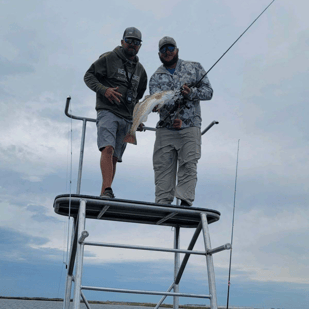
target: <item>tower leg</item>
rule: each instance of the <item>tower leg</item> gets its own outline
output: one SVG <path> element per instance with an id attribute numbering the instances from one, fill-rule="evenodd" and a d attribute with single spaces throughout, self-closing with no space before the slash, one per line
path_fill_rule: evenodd
<path id="1" fill-rule="evenodd" d="M 81 200 L 80 203 L 78 221 L 77 240 L 76 262 L 75 279 L 74 295 L 73 302 L 73 309 L 80 309 L 81 287 L 82 273 L 83 259 L 84 249 L 84 245 L 83 243 L 79 243 L 78 240 L 81 236 L 82 231 L 86 230 L 85 229 L 86 204 L 85 200 Z"/>
<path id="2" fill-rule="evenodd" d="M 175 281 L 178 274 L 180 262 L 180 254 L 177 252 L 176 251 L 174 258 L 174 281 Z M 179 249 L 180 228 L 178 225 L 176 228 L 175 226 L 174 237 L 174 249 Z M 178 309 L 179 307 L 179 296 L 174 296 L 173 299 L 173 309 Z M 175 293 L 179 293 L 179 284 L 175 284 L 173 289 Z"/>
<path id="3" fill-rule="evenodd" d="M 72 235 L 71 240 L 71 244 L 70 255 L 67 267 L 67 274 L 65 290 L 65 294 L 64 298 L 63 309 L 69 309 L 70 303 L 71 293 L 72 289 L 73 273 L 76 252 L 77 234 L 76 236 L 77 231 L 75 229 L 77 228 L 76 223 L 76 219 L 73 217 Z"/>
<path id="4" fill-rule="evenodd" d="M 206 257 L 207 271 L 208 275 L 209 293 L 211 297 L 210 300 L 210 308 L 213 309 L 218 309 L 217 302 L 216 288 L 215 281 L 215 274 L 214 269 L 213 258 L 211 254 L 207 254 Z M 206 252 L 211 249 L 211 245 L 209 232 L 207 218 L 205 213 L 201 213 L 201 217 L 203 232 L 204 243 Z"/>
<path id="5" fill-rule="evenodd" d="M 65 292 L 65 296 L 63 305 L 63 309 L 69 309 L 70 299 L 71 295 L 72 285 L 73 276 L 68 274 L 67 273 L 66 285 Z"/>

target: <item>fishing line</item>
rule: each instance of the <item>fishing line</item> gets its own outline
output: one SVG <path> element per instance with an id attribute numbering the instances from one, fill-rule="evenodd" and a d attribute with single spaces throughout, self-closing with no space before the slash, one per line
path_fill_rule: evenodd
<path id="1" fill-rule="evenodd" d="M 259 18 L 270 6 L 275 0 L 273 0 L 259 15 L 246 29 L 235 41 L 222 55 L 210 68 L 202 77 L 194 86 L 194 87 L 198 85 L 202 80 L 212 69 L 225 55 L 236 43 L 249 29 Z"/>
<path id="2" fill-rule="evenodd" d="M 229 265 L 228 285 L 227 300 L 227 306 L 226 308 L 228 309 L 229 303 L 230 282 L 231 272 L 232 253 L 233 247 L 233 241 L 234 227 L 235 209 L 236 196 L 237 178 L 238 166 L 239 148 L 239 144 L 240 140 L 238 140 L 237 156 L 236 167 L 235 183 L 234 194 L 233 212 L 232 223 L 231 242 L 230 256 Z"/>
<path id="3" fill-rule="evenodd" d="M 236 43 L 249 29 L 260 17 L 270 6 L 275 0 L 273 0 L 258 16 L 246 29 L 234 42 L 221 56 L 199 80 L 192 85 L 188 86 L 191 88 L 196 87 L 200 86 L 199 85 L 203 79 L 215 66 L 225 55 Z M 162 120 L 159 123 L 159 125 L 163 123 L 177 108 L 176 104 L 169 112 L 168 110 L 168 115 Z M 178 113 L 183 110 L 186 106 L 187 105 L 183 105 L 179 108 L 178 109 Z M 180 92 L 181 94 L 182 87 L 180 88 Z"/>

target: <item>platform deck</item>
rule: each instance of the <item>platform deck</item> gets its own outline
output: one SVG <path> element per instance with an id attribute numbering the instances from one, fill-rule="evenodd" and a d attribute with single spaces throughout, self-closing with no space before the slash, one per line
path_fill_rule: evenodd
<path id="1" fill-rule="evenodd" d="M 65 194 L 56 196 L 54 203 L 54 210 L 57 214 L 65 216 L 71 215 L 72 217 L 76 217 L 78 213 L 80 202 L 83 199 L 86 203 L 86 218 L 95 219 L 136 223 L 156 225 L 172 226 L 176 226 L 188 228 L 196 228 L 201 220 L 200 213 L 205 213 L 209 224 L 218 221 L 220 218 L 220 212 L 215 210 L 197 207 L 192 207 L 173 205 L 166 205 L 140 201 L 117 199 L 103 199 L 99 197 L 86 195 L 68 194 Z"/>

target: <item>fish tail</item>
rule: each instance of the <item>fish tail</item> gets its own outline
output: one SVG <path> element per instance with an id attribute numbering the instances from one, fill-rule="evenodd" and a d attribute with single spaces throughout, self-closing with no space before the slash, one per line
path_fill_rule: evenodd
<path id="1" fill-rule="evenodd" d="M 132 144 L 137 145 L 136 135 L 134 134 L 127 133 L 127 134 L 124 139 L 123 142 L 127 143 L 131 143 Z"/>

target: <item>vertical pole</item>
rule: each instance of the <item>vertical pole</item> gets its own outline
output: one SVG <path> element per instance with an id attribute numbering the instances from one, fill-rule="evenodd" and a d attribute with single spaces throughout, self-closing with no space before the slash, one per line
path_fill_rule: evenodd
<path id="1" fill-rule="evenodd" d="M 227 309 L 229 308 L 229 303 L 230 287 L 231 269 L 232 257 L 233 243 L 234 225 L 235 213 L 236 195 L 237 178 L 238 168 L 238 164 L 239 148 L 239 144 L 240 140 L 238 140 L 237 156 L 236 167 L 235 183 L 234 196 L 233 211 L 232 224 L 231 241 L 231 245 L 232 247 L 230 251 L 229 269 L 228 282 L 227 302 Z"/>
<path id="2" fill-rule="evenodd" d="M 81 236 L 82 231 L 86 230 L 85 229 L 85 223 L 86 207 L 86 203 L 85 199 L 80 201 L 79 212 L 78 220 L 77 241 L 76 263 L 75 280 L 74 294 L 73 303 L 73 309 L 80 309 L 81 288 L 82 272 L 83 262 L 84 244 L 79 243 L 78 240 Z"/>
<path id="3" fill-rule="evenodd" d="M 83 119 L 83 124 L 81 140 L 80 154 L 79 163 L 78 177 L 77 184 L 77 189 L 76 194 L 80 194 L 81 184 L 82 172 L 83 162 L 84 148 L 85 142 L 86 124 L 86 119 Z"/>
<path id="4" fill-rule="evenodd" d="M 175 281 L 179 270 L 180 260 L 180 253 L 176 252 L 174 258 L 174 281 Z M 179 225 L 178 227 L 177 225 L 174 229 L 174 249 L 179 249 L 180 228 Z M 173 299 L 173 309 L 178 309 L 179 307 L 179 296 L 174 296 Z M 173 289 L 175 293 L 179 293 L 179 284 L 175 284 Z"/>
<path id="5" fill-rule="evenodd" d="M 65 296 L 63 305 L 63 309 L 69 309 L 70 299 L 71 295 L 72 285 L 73 276 L 68 274 L 67 273 L 66 285 Z"/>
<path id="6" fill-rule="evenodd" d="M 73 274 L 74 260 L 71 259 L 71 256 L 76 255 L 74 254 L 76 246 L 75 242 L 77 241 L 77 236 L 76 238 L 74 234 L 78 232 L 74 229 L 78 227 L 75 227 L 76 220 L 73 216 L 73 222 L 71 240 L 70 255 L 70 259 L 68 260 L 67 269 L 67 276 L 66 281 L 65 294 L 63 306 L 63 309 L 69 309 L 71 294 L 72 288 Z"/>
<path id="7" fill-rule="evenodd" d="M 216 288 L 215 281 L 215 274 L 214 269 L 213 258 L 211 254 L 206 254 L 206 260 L 208 277 L 209 293 L 211 297 L 210 300 L 210 308 L 213 309 L 218 309 L 217 302 Z M 211 249 L 211 245 L 209 232 L 207 218 L 205 213 L 201 213 L 201 218 L 202 224 L 205 249 L 206 253 Z"/>

